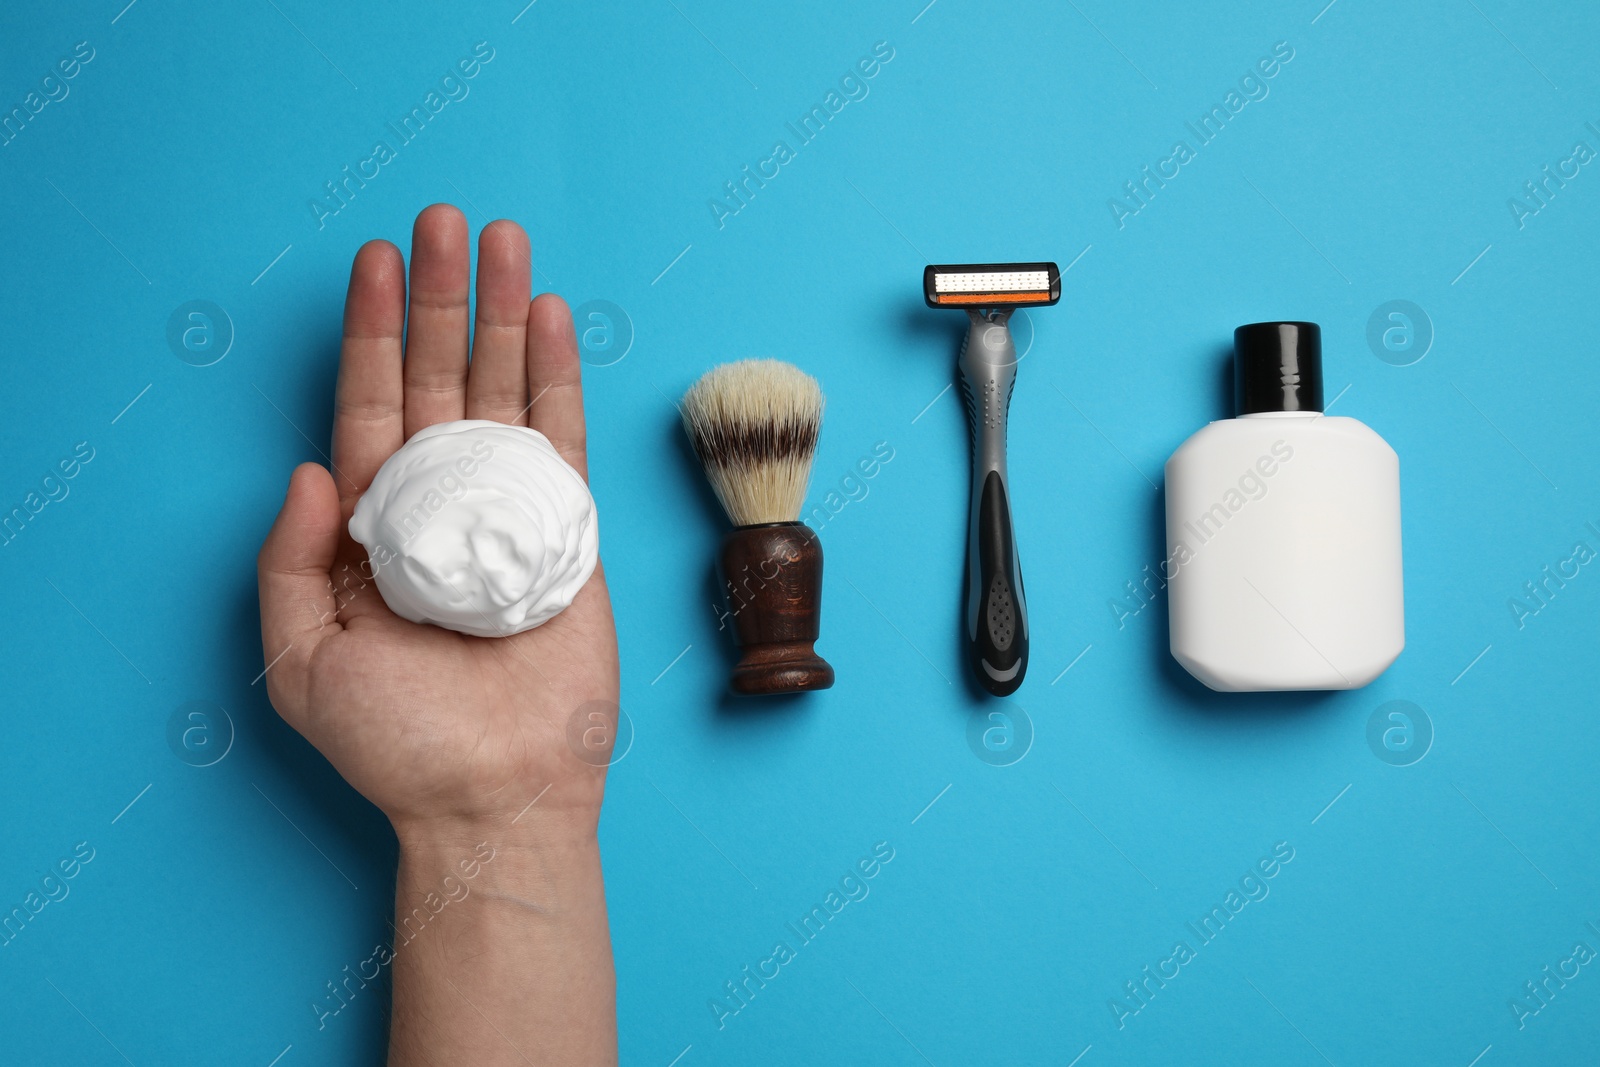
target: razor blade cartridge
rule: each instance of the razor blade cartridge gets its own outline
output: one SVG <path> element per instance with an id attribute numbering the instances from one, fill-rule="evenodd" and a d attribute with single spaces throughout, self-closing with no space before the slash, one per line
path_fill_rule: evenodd
<path id="1" fill-rule="evenodd" d="M 1060 271 L 1054 262 L 1019 263 L 931 265 L 924 270 L 924 292 L 929 307 L 1020 307 L 1054 305 L 1060 298 Z"/>

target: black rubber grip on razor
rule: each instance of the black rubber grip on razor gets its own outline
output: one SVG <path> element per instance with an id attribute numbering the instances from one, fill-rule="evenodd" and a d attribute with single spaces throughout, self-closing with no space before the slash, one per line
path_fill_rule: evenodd
<path id="1" fill-rule="evenodd" d="M 976 543 L 968 578 L 973 617 L 969 621 L 969 636 L 973 670 L 981 685 L 994 696 L 1010 696 L 1021 684 L 1026 672 L 1028 653 L 1027 624 L 1020 571 L 1006 490 L 998 472 L 990 471 L 983 484 L 974 529 Z"/>

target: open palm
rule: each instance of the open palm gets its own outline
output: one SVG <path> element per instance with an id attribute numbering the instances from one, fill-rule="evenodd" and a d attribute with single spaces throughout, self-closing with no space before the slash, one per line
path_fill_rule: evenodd
<path id="1" fill-rule="evenodd" d="M 313 463 L 298 467 L 258 562 L 266 678 L 272 705 L 392 820 L 520 817 L 537 797 L 540 810 L 596 819 L 604 783 L 603 763 L 617 716 L 618 672 L 614 625 L 602 571 L 598 568 L 569 609 L 539 628 L 506 638 L 481 639 L 401 619 L 388 609 L 376 588 L 365 550 L 346 532 L 352 510 L 383 462 L 419 429 L 464 417 L 531 426 L 545 434 L 568 462 L 587 478 L 580 366 L 571 315 L 560 298 L 547 294 L 529 302 L 531 263 L 526 235 L 514 222 L 492 222 L 480 235 L 475 322 L 469 307 L 469 240 L 466 219 L 452 206 L 434 205 L 417 216 L 408 297 L 403 254 L 390 242 L 370 241 L 355 256 L 347 298 L 333 428 L 332 473 Z"/>

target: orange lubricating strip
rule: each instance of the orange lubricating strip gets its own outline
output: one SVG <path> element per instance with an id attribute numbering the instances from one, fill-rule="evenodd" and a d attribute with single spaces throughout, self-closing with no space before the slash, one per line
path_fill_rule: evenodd
<path id="1" fill-rule="evenodd" d="M 936 294 L 936 301 L 941 304 L 974 304 L 989 305 L 1025 301 L 1049 301 L 1049 292 L 1011 292 L 1008 293 Z"/>

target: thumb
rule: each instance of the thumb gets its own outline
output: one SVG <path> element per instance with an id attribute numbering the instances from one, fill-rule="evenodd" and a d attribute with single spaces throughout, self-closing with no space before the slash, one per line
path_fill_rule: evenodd
<path id="1" fill-rule="evenodd" d="M 287 664 L 303 663 L 321 638 L 342 628 L 337 620 L 338 603 L 329 577 L 339 543 L 341 513 L 336 487 L 328 471 L 315 463 L 304 463 L 293 471 L 282 508 L 269 532 L 258 557 L 258 578 L 265 663 L 270 666 L 282 657 Z"/>

